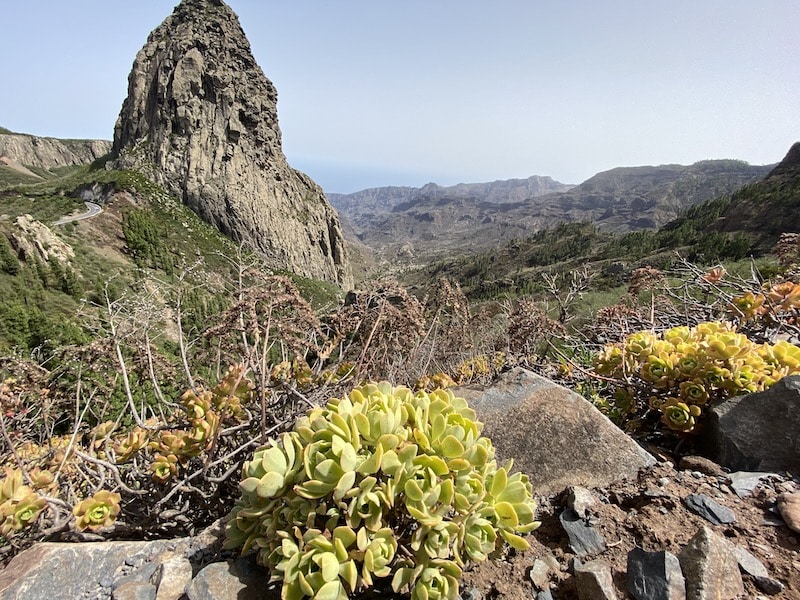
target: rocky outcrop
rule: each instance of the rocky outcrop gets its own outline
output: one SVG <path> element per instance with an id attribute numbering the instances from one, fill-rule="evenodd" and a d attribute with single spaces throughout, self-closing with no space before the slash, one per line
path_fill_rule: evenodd
<path id="1" fill-rule="evenodd" d="M 15 221 L 16 228 L 11 234 L 11 243 L 18 255 L 25 260 L 37 260 L 43 263 L 54 260 L 62 264 L 68 263 L 74 256 L 74 249 L 60 239 L 45 225 L 26 214 L 18 217 Z"/>
<path id="2" fill-rule="evenodd" d="M 21 134 L 0 134 L 0 157 L 6 157 L 18 165 L 48 169 L 56 167 L 77 165 L 90 163 L 108 154 L 111 149 L 111 142 L 104 140 L 65 140 Z"/>
<path id="3" fill-rule="evenodd" d="M 250 46 L 234 12 L 222 0 L 183 0 L 163 23 L 153 31 L 136 58 L 129 79 L 129 91 L 116 124 L 113 149 L 116 167 L 138 169 L 165 187 L 207 221 L 232 238 L 261 252 L 275 267 L 350 287 L 351 279 L 338 217 L 321 190 L 309 177 L 291 168 L 282 152 L 276 105 L 277 91 L 253 58 Z"/>

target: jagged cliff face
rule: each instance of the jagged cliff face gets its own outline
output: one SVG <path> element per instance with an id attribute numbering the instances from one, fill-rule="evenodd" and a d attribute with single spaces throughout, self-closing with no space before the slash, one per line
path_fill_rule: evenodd
<path id="1" fill-rule="evenodd" d="M 0 134 L 0 157 L 5 157 L 19 165 L 33 166 L 48 169 L 56 167 L 76 165 L 89 163 L 108 154 L 111 149 L 111 142 L 103 140 L 63 140 L 52 138 L 39 137 L 23 134 Z"/>
<path id="2" fill-rule="evenodd" d="M 344 248 L 344 240 L 338 218 L 321 189 L 310 178 L 289 166 L 282 150 L 276 108 L 277 92 L 253 58 L 250 46 L 234 12 L 222 0 L 183 0 L 163 23 L 153 31 L 136 58 L 129 79 L 129 89 L 115 129 L 113 150 L 118 167 L 142 170 L 227 235 L 263 253 L 276 267 L 350 287 L 352 282 Z"/>

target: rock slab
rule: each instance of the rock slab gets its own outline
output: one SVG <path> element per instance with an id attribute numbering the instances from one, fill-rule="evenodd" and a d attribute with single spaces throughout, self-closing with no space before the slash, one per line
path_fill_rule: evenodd
<path id="1" fill-rule="evenodd" d="M 503 375 L 493 386 L 464 386 L 454 390 L 457 396 L 465 397 L 485 426 L 483 433 L 491 438 L 500 460 L 514 459 L 516 468 L 528 474 L 536 494 L 558 493 L 569 486 L 604 487 L 621 479 L 635 477 L 641 468 L 655 464 L 655 459 L 626 435 L 584 398 L 568 389 L 522 368 L 516 368 Z"/>
<path id="2" fill-rule="evenodd" d="M 713 524 L 718 525 L 729 524 L 735 522 L 736 518 L 733 512 L 728 508 L 721 505 L 705 494 L 691 494 L 684 499 L 684 502 L 689 509 Z"/>
<path id="3" fill-rule="evenodd" d="M 605 540 L 601 534 L 583 519 L 572 509 L 568 508 L 559 515 L 559 519 L 563 529 L 567 533 L 570 548 L 577 556 L 582 557 L 603 552 L 606 548 Z"/>
<path id="4" fill-rule="evenodd" d="M 636 546 L 628 555 L 626 580 L 628 592 L 637 600 L 686 600 L 686 585 L 678 558 L 674 554 L 665 551 L 655 552 L 648 552 Z"/>
<path id="5" fill-rule="evenodd" d="M 111 543 L 95 542 L 75 544 L 42 542 L 16 556 L 0 574 L 0 600 L 12 600 L 30 598 L 52 598 L 56 589 L 60 598 L 79 598 L 96 597 L 102 588 L 100 579 L 109 574 L 117 573 L 129 566 L 142 563 L 167 550 L 170 543 L 166 541 L 151 542 L 121 542 Z M 145 589 L 137 589 L 146 582 L 129 581 L 130 592 L 136 587 L 136 593 L 144 593 Z M 156 588 L 151 586 L 154 593 Z"/>
<path id="6" fill-rule="evenodd" d="M 745 592 L 734 548 L 726 539 L 715 533 L 708 526 L 702 526 L 680 553 L 679 560 L 686 582 L 686 600 L 731 600 L 738 597 Z"/>
<path id="7" fill-rule="evenodd" d="M 800 429 L 800 376 L 793 375 L 783 378 L 766 391 L 730 398 L 710 410 L 707 428 L 708 451 L 719 464 L 733 471 L 768 471 L 800 473 L 800 438 L 797 434 Z"/>

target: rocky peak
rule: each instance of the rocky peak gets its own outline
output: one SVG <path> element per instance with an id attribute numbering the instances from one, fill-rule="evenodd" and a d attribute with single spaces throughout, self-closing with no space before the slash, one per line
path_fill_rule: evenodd
<path id="1" fill-rule="evenodd" d="M 796 176 L 800 171 L 800 142 L 796 142 L 791 147 L 782 161 L 769 173 L 768 178 L 788 178 Z"/>
<path id="2" fill-rule="evenodd" d="M 151 33 L 135 60 L 129 78 L 129 88 L 116 125 L 113 148 L 116 167 L 139 169 L 173 193 L 197 213 L 228 236 L 261 252 L 275 267 L 350 287 L 351 278 L 338 217 L 327 201 L 321 188 L 305 175 L 289 167 L 283 152 L 277 114 L 277 91 L 253 58 L 250 46 L 234 12 L 222 0 L 183 0 L 166 20 Z"/>

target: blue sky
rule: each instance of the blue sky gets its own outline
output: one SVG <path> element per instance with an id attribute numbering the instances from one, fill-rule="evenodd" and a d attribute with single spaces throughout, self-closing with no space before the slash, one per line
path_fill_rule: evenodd
<path id="1" fill-rule="evenodd" d="M 291 164 L 310 175 L 329 192 L 351 192 L 373 186 L 444 184 L 547 175 L 566 183 L 579 183 L 597 172 L 618 166 L 692 162 L 709 158 L 738 158 L 757 165 L 777 162 L 800 136 L 800 3 L 796 0 L 680 0 L 666 2 L 570 0 L 229 0 L 251 43 L 257 61 L 276 86 L 284 150 Z M 144 0 L 134 3 L 104 0 L 0 0 L 3 30 L 0 40 L 0 125 L 16 131 L 59 137 L 109 139 L 126 91 L 131 63 L 151 30 L 170 14 L 178 0 Z"/>

